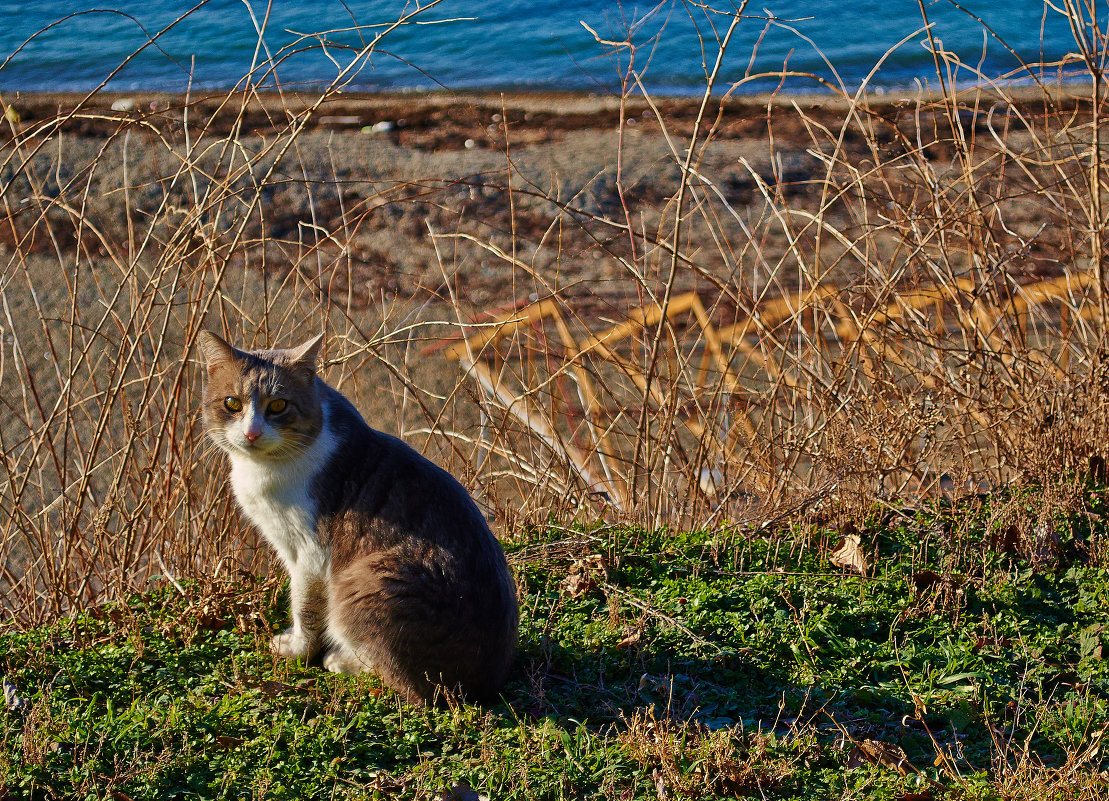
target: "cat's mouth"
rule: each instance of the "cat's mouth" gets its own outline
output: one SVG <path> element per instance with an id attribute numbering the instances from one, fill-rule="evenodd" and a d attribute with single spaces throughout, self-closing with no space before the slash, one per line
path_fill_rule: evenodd
<path id="1" fill-rule="evenodd" d="M 252 443 L 244 438 L 238 442 L 228 442 L 229 450 L 235 454 L 249 457 L 256 460 L 275 461 L 285 461 L 294 458 L 303 452 L 303 448 L 286 442 L 280 439 L 266 438 L 256 440 Z"/>
<path id="2" fill-rule="evenodd" d="M 268 442 L 257 441 L 253 443 L 247 441 L 240 445 L 240 451 L 256 458 L 269 458 L 275 456 L 279 448 L 273 446 Z"/>
<path id="3" fill-rule="evenodd" d="M 245 457 L 252 460 L 273 462 L 294 459 L 304 453 L 310 443 L 309 438 L 289 436 L 283 437 L 264 434 L 252 441 L 245 436 L 233 431 L 220 430 L 211 432 L 215 444 L 226 453 L 234 457 Z"/>
<path id="4" fill-rule="evenodd" d="M 225 450 L 234 455 L 243 455 L 258 459 L 274 458 L 280 449 L 267 439 L 259 439 L 252 442 L 245 438 L 233 438 L 224 436 L 221 442 Z"/>

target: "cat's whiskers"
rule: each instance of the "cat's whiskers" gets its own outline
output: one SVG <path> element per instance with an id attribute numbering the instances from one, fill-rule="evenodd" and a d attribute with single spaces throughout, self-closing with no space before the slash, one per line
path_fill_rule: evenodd
<path id="1" fill-rule="evenodd" d="M 280 447 L 280 453 L 284 456 L 299 456 L 308 450 L 309 443 L 287 442 Z"/>
<path id="2" fill-rule="evenodd" d="M 306 452 L 317 437 L 313 435 L 309 435 L 299 432 L 290 431 L 282 433 L 280 442 L 266 455 L 276 458 L 285 459 L 299 456 Z"/>
<path id="3" fill-rule="evenodd" d="M 208 437 L 203 443 L 200 454 L 201 460 L 207 460 L 219 455 L 224 454 L 226 451 L 219 443 L 215 442 L 213 437 Z"/>

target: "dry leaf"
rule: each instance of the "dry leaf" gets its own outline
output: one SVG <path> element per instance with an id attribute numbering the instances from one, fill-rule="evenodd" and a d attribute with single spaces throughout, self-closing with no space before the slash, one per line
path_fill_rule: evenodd
<path id="1" fill-rule="evenodd" d="M 1002 531 L 996 531 L 990 534 L 990 546 L 992 550 L 999 552 L 1011 554 L 1016 554 L 1020 552 L 1020 545 L 1022 540 L 1022 536 L 1019 528 L 1015 525 L 1011 525 Z"/>
<path id="2" fill-rule="evenodd" d="M 607 577 L 607 569 L 603 557 L 599 555 L 592 555 L 583 559 L 575 560 L 571 566 L 567 576 L 560 584 L 561 593 L 571 598 L 577 598 L 584 595 L 601 584 Z"/>
<path id="3" fill-rule="evenodd" d="M 910 767 L 905 752 L 900 747 L 875 740 L 868 739 L 857 743 L 848 756 L 847 768 L 856 768 L 866 764 L 879 764 L 885 767 L 896 770 L 904 776 Z"/>
<path id="4" fill-rule="evenodd" d="M 572 598 L 577 598 L 582 596 L 599 585 L 595 578 L 581 573 L 572 573 L 565 578 L 560 586 L 562 594 Z"/>
<path id="5" fill-rule="evenodd" d="M 267 699 L 273 699 L 283 694 L 288 691 L 295 689 L 291 686 L 282 682 L 270 680 L 262 680 L 258 685 L 263 697 Z"/>
<path id="6" fill-rule="evenodd" d="M 934 571 L 925 569 L 913 573 L 911 579 L 917 591 L 922 592 L 942 582 L 942 577 Z"/>
<path id="7" fill-rule="evenodd" d="M 2 682 L 4 701 L 6 708 L 10 711 L 24 711 L 28 706 L 27 700 L 19 696 L 17 686 L 13 683 L 4 678 Z"/>
<path id="8" fill-rule="evenodd" d="M 861 549 L 861 539 L 859 535 L 854 533 L 845 535 L 838 548 L 829 555 L 830 561 L 837 566 L 854 570 L 865 576 L 869 567 L 867 559 Z"/>
<path id="9" fill-rule="evenodd" d="M 640 642 L 642 633 L 639 629 L 629 631 L 616 645 L 617 648 L 628 648 Z"/>

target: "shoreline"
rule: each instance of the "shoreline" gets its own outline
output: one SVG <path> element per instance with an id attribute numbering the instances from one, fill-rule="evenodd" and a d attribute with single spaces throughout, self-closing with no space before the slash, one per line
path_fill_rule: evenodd
<path id="1" fill-rule="evenodd" d="M 499 114 L 518 132 L 530 129 L 542 133 L 612 127 L 620 121 L 620 97 L 577 91 L 457 91 L 438 90 L 425 92 L 339 92 L 323 101 L 307 128 L 354 131 L 383 123 L 381 132 L 480 123 L 478 132 Z M 320 93 L 294 90 L 253 92 L 234 90 L 179 93 L 158 91 L 138 92 L 0 92 L 0 104 L 16 112 L 7 118 L 24 132 L 38 124 L 53 132 L 60 124 L 68 132 L 79 119 L 76 133 L 101 135 L 117 128 L 120 122 L 181 122 L 186 111 L 211 132 L 279 130 L 318 101 Z M 794 108 L 828 119 L 841 118 L 854 107 L 865 107 L 869 115 L 899 114 L 908 106 L 942 106 L 946 97 L 937 90 L 871 92 L 858 101 L 833 94 L 762 94 L 715 98 L 707 104 L 705 120 L 726 126 L 728 122 L 764 118 L 773 110 Z M 1004 90 L 966 89 L 954 93 L 961 110 L 985 109 L 982 104 L 1004 103 L 1035 114 L 1048 101 L 1059 108 L 1076 109 L 1089 101 L 1090 91 L 1084 84 L 1046 87 L 1024 86 Z M 626 118 L 654 117 L 654 108 L 668 121 L 694 123 L 700 110 L 702 97 L 662 96 L 648 100 L 637 95 L 622 100 Z M 10 138 L 13 132 L 10 123 L 0 136 Z"/>

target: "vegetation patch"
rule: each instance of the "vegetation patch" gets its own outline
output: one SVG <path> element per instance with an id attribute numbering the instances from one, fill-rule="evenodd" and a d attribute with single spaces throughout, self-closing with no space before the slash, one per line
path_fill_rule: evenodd
<path id="1" fill-rule="evenodd" d="M 615 527 L 531 532 L 510 548 L 521 593 L 522 639 L 517 667 L 500 704 L 483 709 L 446 699 L 433 709 L 407 707 L 372 676 L 346 677 L 270 656 L 266 641 L 284 617 L 277 583 L 244 578 L 234 586 L 153 582 L 151 591 L 49 626 L 0 635 L 0 660 L 5 686 L 0 779 L 4 798 L 342 798 L 515 799 L 802 798 L 934 799 L 945 798 L 1103 798 L 1108 790 L 1102 744 L 1109 721 L 1109 671 L 1104 654 L 1109 588 L 1095 513 L 1053 521 L 1057 556 L 1047 565 L 1006 546 L 998 524 L 1029 499 L 1008 496 L 961 505 L 877 513 L 856 535 L 870 565 L 866 573 L 833 562 L 842 534 L 814 524 L 767 530 L 725 529 L 684 533 Z M 1086 506 L 1099 509 L 1101 494 L 1091 492 Z"/>

